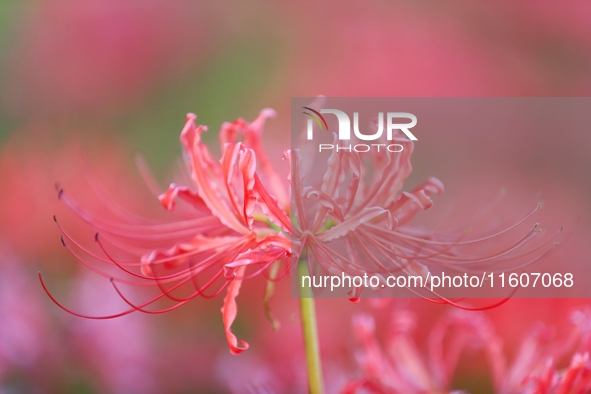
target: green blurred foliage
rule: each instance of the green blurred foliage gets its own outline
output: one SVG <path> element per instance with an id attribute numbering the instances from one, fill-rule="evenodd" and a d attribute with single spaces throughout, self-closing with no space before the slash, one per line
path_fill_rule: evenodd
<path id="1" fill-rule="evenodd" d="M 203 137 L 214 144 L 210 145 L 216 150 L 217 133 L 222 123 L 241 117 L 249 120 L 254 118 L 261 108 L 270 104 L 261 102 L 260 92 L 264 86 L 271 84 L 276 77 L 283 48 L 272 36 L 263 36 L 255 32 L 221 48 L 199 71 L 185 78 L 179 78 L 152 95 L 147 103 L 132 113 L 126 114 L 117 120 L 116 130 L 126 130 L 132 146 L 136 146 L 158 173 L 169 169 L 180 152 L 178 138 L 187 113 L 192 112 L 198 114 L 198 123 L 209 126 L 209 132 Z"/>

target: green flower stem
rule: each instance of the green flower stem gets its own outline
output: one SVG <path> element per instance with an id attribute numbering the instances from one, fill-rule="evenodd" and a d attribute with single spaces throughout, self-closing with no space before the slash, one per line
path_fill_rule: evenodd
<path id="1" fill-rule="evenodd" d="M 309 390 L 310 394 L 322 394 L 324 391 L 321 362 L 318 337 L 316 316 L 315 307 L 315 303 L 311 289 L 307 288 L 301 286 L 301 277 L 309 274 L 307 263 L 303 261 L 298 264 L 298 276 L 300 288 L 300 305 L 306 355 L 307 363 L 309 386 Z"/>

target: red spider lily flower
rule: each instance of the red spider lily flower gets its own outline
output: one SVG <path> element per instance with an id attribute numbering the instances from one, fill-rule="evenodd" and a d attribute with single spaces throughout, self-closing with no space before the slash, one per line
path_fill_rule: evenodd
<path id="1" fill-rule="evenodd" d="M 570 320 L 574 327 L 568 334 L 559 338 L 552 338 L 553 331 L 551 327 L 540 325 L 523 341 L 512 364 L 507 363 L 502 354 L 495 357 L 488 357 L 490 368 L 494 373 L 493 380 L 498 392 L 503 393 L 521 392 L 526 393 L 588 393 L 591 389 L 591 363 L 588 358 L 591 350 L 591 315 L 588 310 L 578 311 L 573 312 Z M 565 358 L 571 362 L 565 368 L 558 367 L 558 363 L 562 364 Z M 485 347 L 485 352 L 492 353 L 489 349 Z"/>
<path id="2" fill-rule="evenodd" d="M 417 213 L 433 206 L 431 196 L 441 194 L 444 190 L 443 182 L 433 177 L 409 192 L 403 191 L 403 186 L 412 171 L 411 160 L 414 144 L 399 133 L 393 141 L 379 140 L 384 145 L 394 142 L 402 147 L 401 152 L 361 152 L 333 149 L 326 163 L 322 178 L 316 175 L 321 169 L 315 162 L 310 169 L 302 151 L 296 150 L 286 152 L 292 167 L 291 181 L 294 216 L 297 220 L 292 231 L 292 244 L 295 255 L 307 256 L 310 273 L 320 271 L 339 276 L 343 273 L 353 276 L 375 275 L 384 283 L 389 274 L 420 275 L 428 283 L 431 272 L 481 274 L 485 272 L 513 270 L 529 265 L 551 252 L 558 243 L 554 241 L 558 235 L 541 230 L 540 224 L 527 224 L 532 215 L 541 208 L 541 202 L 521 218 L 498 228 L 486 225 L 487 233 L 472 235 L 464 231 L 476 222 L 486 224 L 489 212 L 484 211 L 470 222 L 445 232 L 439 232 L 410 225 Z M 408 288 L 420 296 L 466 309 L 471 309 L 427 288 L 417 290 Z M 356 287 L 348 294 L 352 300 L 357 300 L 363 287 Z M 339 145 L 335 134 L 333 146 Z M 520 232 L 516 239 L 515 232 Z"/>
<path id="3" fill-rule="evenodd" d="M 527 386 L 532 388 L 526 392 L 537 393 L 547 393 L 551 392 L 562 393 L 588 393 L 591 389 L 591 362 L 589 359 L 589 352 L 582 353 L 584 354 L 577 353 L 572 357 L 570 365 L 566 368 L 561 370 L 557 369 L 552 359 L 547 360 L 545 369 L 536 374 L 532 373 L 524 380 Z"/>
<path id="4" fill-rule="evenodd" d="M 469 313 L 457 310 L 440 319 L 433 327 L 426 341 L 429 349 L 421 349 L 412 331 L 418 322 L 415 316 L 406 309 L 395 313 L 392 327 L 383 346 L 376 336 L 374 319 L 369 315 L 359 315 L 353 321 L 353 330 L 361 346 L 356 358 L 362 377 L 353 380 L 346 385 L 344 392 L 355 393 L 359 391 L 374 393 L 444 393 L 453 392 L 452 379 L 463 374 L 459 362 L 462 355 L 482 351 L 496 393 L 583 393 L 591 390 L 591 365 L 589 361 L 590 329 L 591 318 L 589 314 L 578 311 L 573 314 L 573 326 L 568 334 L 553 339 L 550 327 L 538 326 L 525 337 L 512 362 L 508 363 L 503 346 L 503 340 L 495 331 L 493 323 L 482 313 Z M 558 369 L 555 362 L 571 357 L 570 365 L 563 369 Z"/>
<path id="5" fill-rule="evenodd" d="M 160 313 L 174 309 L 199 296 L 210 298 L 227 289 L 222 308 L 223 320 L 230 351 L 237 354 L 248 348 L 248 344 L 237 339 L 230 329 L 237 313 L 236 299 L 244 279 L 263 273 L 275 281 L 289 271 L 291 242 L 283 233 L 290 233 L 291 225 L 284 190 L 276 183 L 279 178 L 264 153 L 260 139 L 265 120 L 275 114 L 274 110 L 264 109 L 252 124 L 241 119 L 223 125 L 220 134 L 223 154 L 219 161 L 214 160 L 208 148 L 200 139 L 207 128 L 195 125 L 196 115 L 189 114 L 180 138 L 191 180 L 189 186 L 172 186 L 158 198 L 165 208 L 181 215 L 182 219 L 172 222 L 151 224 L 129 215 L 122 215 L 122 222 L 109 221 L 85 211 L 60 188 L 59 196 L 71 209 L 98 231 L 94 238 L 100 250 L 93 250 L 74 239 L 60 227 L 64 235 L 62 241 L 82 263 L 104 276 L 109 277 L 115 289 L 130 308 L 120 313 L 101 317 L 85 316 L 92 318 L 112 318 L 133 312 Z M 160 294 L 140 304 L 130 301 L 119 288 L 121 284 L 158 286 Z M 96 265 L 94 261 L 105 262 L 117 267 L 132 279 L 115 277 Z M 175 305 L 155 310 L 147 307 L 165 298 L 172 300 Z M 174 209 L 177 200 L 188 203 L 188 207 Z M 270 274 L 271 265 L 276 262 L 283 271 L 275 266 L 274 275 Z M 271 184 L 273 195 L 265 186 L 261 178 Z M 239 136 L 244 137 L 241 142 L 235 140 Z M 182 289 L 189 292 L 180 296 Z"/>
<path id="6" fill-rule="evenodd" d="M 284 156 L 290 163 L 291 198 L 262 148 L 261 136 L 265 120 L 276 113 L 266 108 L 251 124 L 241 119 L 222 125 L 219 136 L 222 152 L 220 160 L 216 161 L 200 137 L 207 127 L 195 125 L 196 115 L 189 114 L 180 138 L 186 159 L 188 183 L 182 186 L 173 185 L 158 197 L 162 205 L 180 216 L 175 222 L 155 223 L 120 212 L 116 222 L 87 212 L 59 188 L 59 198 L 97 231 L 95 238 L 98 248 L 93 249 L 74 239 L 65 230 L 62 242 L 88 267 L 111 280 L 115 289 L 131 309 L 101 318 L 112 318 L 136 311 L 159 313 L 174 309 L 199 296 L 209 298 L 227 289 L 222 309 L 224 326 L 231 352 L 237 354 L 248 347 L 234 336 L 230 328 L 237 314 L 236 300 L 243 280 L 262 273 L 270 279 L 277 280 L 289 272 L 290 263 L 306 257 L 311 273 L 316 261 L 324 273 L 370 274 L 383 277 L 399 272 L 427 277 L 433 268 L 467 272 L 522 267 L 548 253 L 554 245 L 546 240 L 529 247 L 523 247 L 542 232 L 537 224 L 520 239 L 499 246 L 483 255 L 481 248 L 489 240 L 497 240 L 523 223 L 531 214 L 508 227 L 469 239 L 457 231 L 441 234 L 409 226 L 408 222 L 421 210 L 429 208 L 433 203 L 429 196 L 443 192 L 443 184 L 434 177 L 410 192 L 401 191 L 411 171 L 412 142 L 397 136 L 396 141 L 405 149 L 395 154 L 362 155 L 356 152 L 335 152 L 328 158 L 323 176 L 318 185 L 306 172 L 301 150 L 287 150 Z M 121 290 L 121 284 L 157 286 L 161 294 L 139 304 L 132 302 Z M 120 268 L 129 278 L 120 278 L 97 266 L 96 261 Z M 154 310 L 147 307 L 167 298 L 175 305 Z M 432 292 L 427 295 L 466 309 L 471 309 Z M 360 286 L 350 296 L 354 300 L 359 299 Z M 179 199 L 186 205 L 175 207 Z"/>
<path id="7" fill-rule="evenodd" d="M 415 342 L 412 334 L 417 321 L 409 311 L 402 310 L 395 314 L 385 353 L 376 337 L 374 319 L 369 315 L 357 315 L 353 321 L 353 331 L 362 347 L 356 358 L 363 377 L 348 383 L 343 392 L 354 393 L 361 389 L 377 393 L 440 393 L 449 392 L 451 381 L 462 350 L 473 339 L 471 333 L 475 320 L 473 315 L 460 317 L 456 315 L 436 325 L 431 334 L 429 352 L 425 355 Z M 441 342 L 446 333 L 452 336 L 446 344 Z M 448 348 L 443 347 L 449 342 Z"/>

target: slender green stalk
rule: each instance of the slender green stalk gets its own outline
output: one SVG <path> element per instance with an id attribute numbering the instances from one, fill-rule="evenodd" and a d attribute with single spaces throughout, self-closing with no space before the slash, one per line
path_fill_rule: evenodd
<path id="1" fill-rule="evenodd" d="M 318 337 L 316 316 L 315 307 L 315 303 L 311 289 L 307 288 L 301 286 L 301 277 L 308 274 L 308 267 L 305 261 L 301 261 L 298 266 L 298 276 L 300 288 L 300 305 L 307 365 L 309 385 L 309 390 L 310 394 L 322 394 L 324 391 L 321 362 Z"/>

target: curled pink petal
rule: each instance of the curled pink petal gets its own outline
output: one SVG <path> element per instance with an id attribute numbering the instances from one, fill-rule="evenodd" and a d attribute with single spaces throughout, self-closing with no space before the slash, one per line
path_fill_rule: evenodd
<path id="1" fill-rule="evenodd" d="M 158 198 L 161 203 L 165 209 L 169 210 L 173 210 L 175 206 L 175 199 L 178 197 L 190 204 L 194 208 L 198 210 L 206 210 L 207 208 L 202 199 L 195 192 L 191 190 L 187 187 L 176 186 L 173 182 L 167 191 L 161 194 Z"/>
<path id="2" fill-rule="evenodd" d="M 224 300 L 224 304 L 221 310 L 223 317 L 224 328 L 230 351 L 233 355 L 238 355 L 249 347 L 248 343 L 242 340 L 238 340 L 231 330 L 231 326 L 237 315 L 237 309 L 236 298 L 239 293 L 242 281 L 242 277 L 246 267 L 242 266 L 236 271 L 236 276 L 228 287 L 227 294 Z"/>

